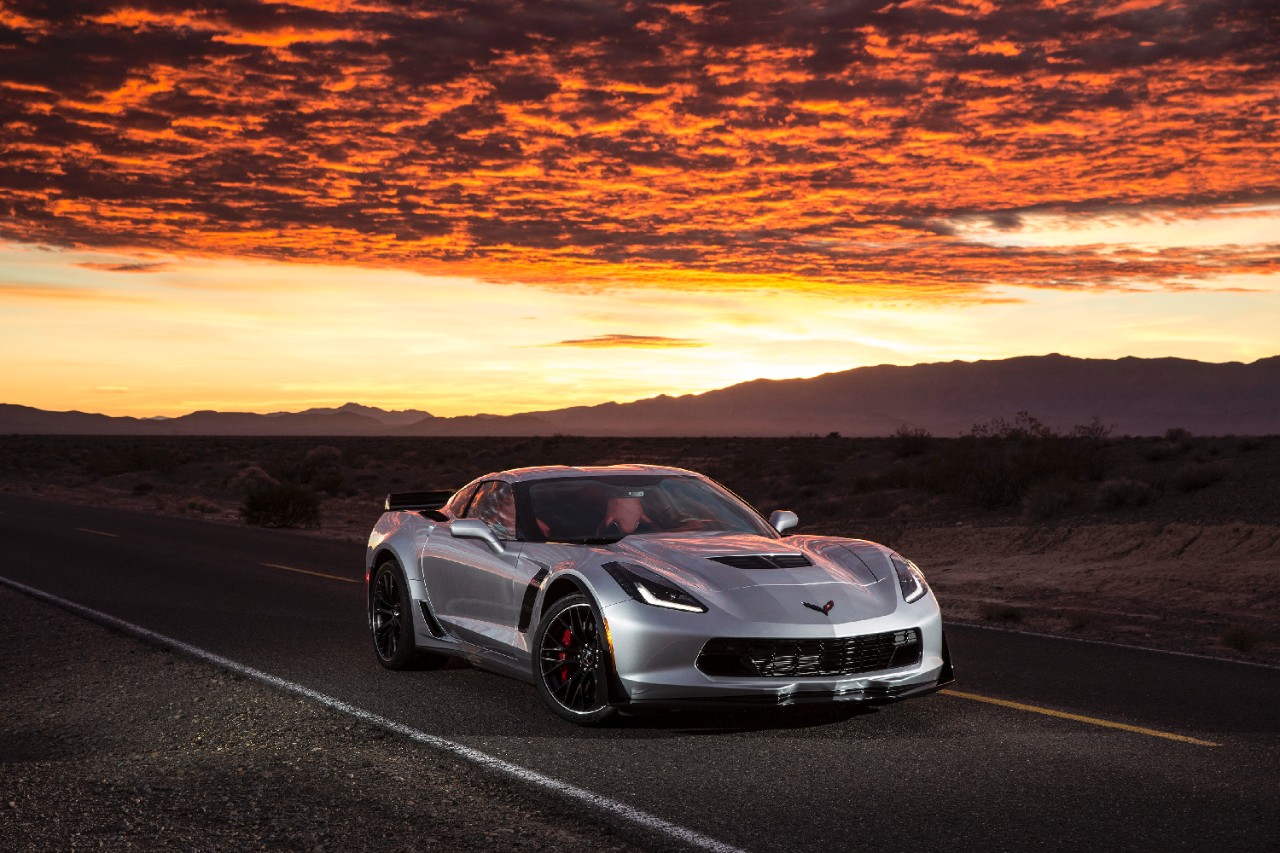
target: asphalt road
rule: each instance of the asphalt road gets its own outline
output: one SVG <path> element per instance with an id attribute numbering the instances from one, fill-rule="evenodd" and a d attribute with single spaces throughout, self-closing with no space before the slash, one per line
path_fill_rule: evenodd
<path id="1" fill-rule="evenodd" d="M 391 673 L 375 664 L 364 625 L 363 547 L 296 535 L 0 495 L 0 575 L 339 698 L 345 702 L 620 801 L 723 842 L 751 850 L 1195 850 L 1280 850 L 1280 669 L 950 625 L 947 636 L 957 665 L 956 691 L 873 710 L 700 711 L 641 718 L 619 727 L 586 731 L 562 722 L 543 707 L 532 686 L 460 665 L 433 672 Z"/>

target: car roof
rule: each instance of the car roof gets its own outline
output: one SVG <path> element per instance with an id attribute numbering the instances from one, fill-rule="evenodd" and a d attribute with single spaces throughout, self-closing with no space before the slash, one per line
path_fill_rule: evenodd
<path id="1" fill-rule="evenodd" d="M 703 477 L 698 473 L 679 468 L 640 464 L 620 464 L 608 466 L 541 466 L 512 469 L 487 475 L 477 479 L 484 480 L 497 479 L 512 483 L 565 478 L 616 475 L 658 475 Z"/>

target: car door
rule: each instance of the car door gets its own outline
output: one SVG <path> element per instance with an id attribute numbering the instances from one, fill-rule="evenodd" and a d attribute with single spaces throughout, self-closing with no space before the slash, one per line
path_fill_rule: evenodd
<path id="1" fill-rule="evenodd" d="M 503 543 L 504 553 L 496 553 L 485 541 L 451 536 L 448 523 L 439 525 L 433 533 L 423 556 L 423 575 L 437 618 L 460 639 L 508 655 L 515 655 L 524 645 L 517 629 L 520 604 L 533 573 L 528 562 L 520 559 L 522 543 L 516 540 L 515 505 L 510 484 L 500 481 L 488 481 L 480 484 L 460 518 L 483 520 Z"/>

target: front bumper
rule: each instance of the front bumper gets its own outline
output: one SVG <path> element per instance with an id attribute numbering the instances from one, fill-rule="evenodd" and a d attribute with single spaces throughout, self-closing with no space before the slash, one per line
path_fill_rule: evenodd
<path id="1" fill-rule="evenodd" d="M 771 625 L 732 623 L 713 613 L 680 613 L 629 601 L 605 608 L 616 674 L 613 684 L 613 701 L 619 705 L 747 704 L 780 706 L 809 703 L 853 702 L 883 704 L 928 694 L 953 681 L 953 671 L 942 631 L 940 612 L 932 595 L 912 604 L 901 603 L 892 614 L 871 619 L 826 625 Z M 698 669 L 695 663 L 708 638 L 730 636 L 822 639 L 867 635 L 915 627 L 922 632 L 921 660 L 909 666 L 841 676 L 712 676 Z"/>

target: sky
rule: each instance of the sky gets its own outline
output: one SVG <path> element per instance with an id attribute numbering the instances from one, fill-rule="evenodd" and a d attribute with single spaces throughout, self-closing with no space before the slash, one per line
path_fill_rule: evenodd
<path id="1" fill-rule="evenodd" d="M 1083 357 L 1147 356 L 1242 362 L 1280 353 L 1280 14 L 1275 2 L 987 2 L 408 2 L 305 0 L 200 4 L 0 0 L 0 402 L 143 416 L 207 409 L 277 411 L 354 402 L 442 414 L 505 413 L 708 390 L 751 379 L 808 376 L 871 364 L 984 359 L 1056 352 Z"/>

